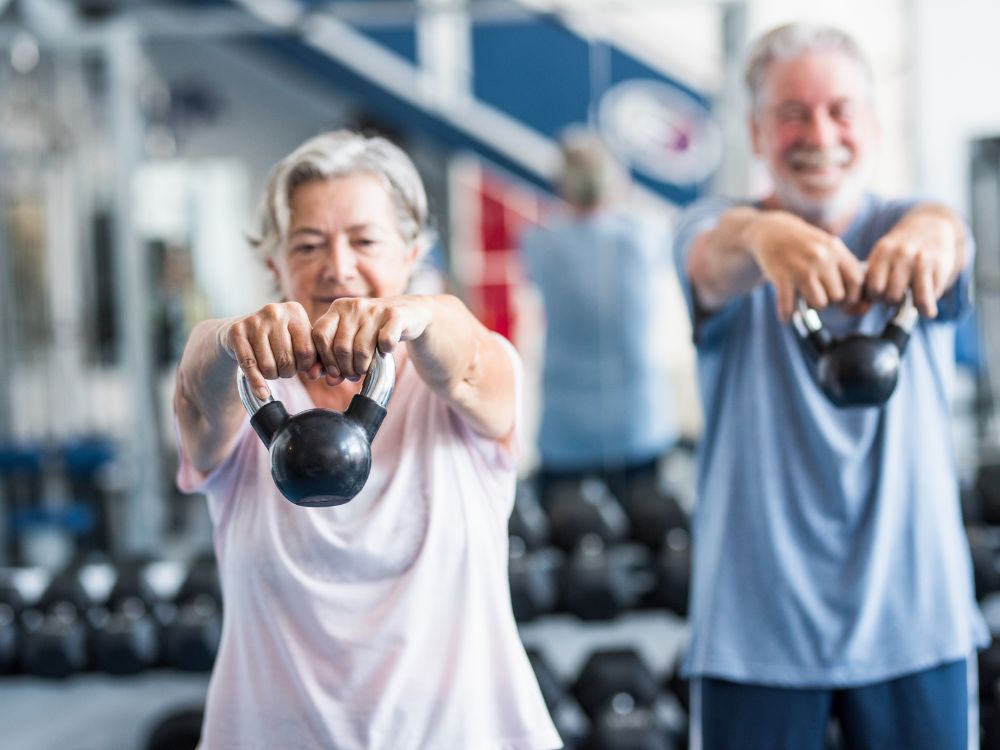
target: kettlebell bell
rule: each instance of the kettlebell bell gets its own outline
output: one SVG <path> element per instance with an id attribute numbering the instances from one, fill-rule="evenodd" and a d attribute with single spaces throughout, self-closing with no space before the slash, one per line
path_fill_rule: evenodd
<path id="1" fill-rule="evenodd" d="M 828 399 L 838 407 L 880 406 L 886 402 L 894 391 L 897 382 L 901 359 L 919 315 L 912 299 L 912 293 L 908 289 L 905 296 L 879 337 L 854 333 L 835 338 L 823 325 L 817 312 L 800 297 L 793 315 L 793 324 L 800 340 L 813 363 L 817 383 Z"/>
<path id="2" fill-rule="evenodd" d="M 251 425 L 269 451 L 272 478 L 282 495 L 294 504 L 306 507 L 326 507 L 344 504 L 353 498 L 365 485 L 371 469 L 371 444 L 386 414 L 386 409 L 395 385 L 395 364 L 391 355 L 377 353 L 368 370 L 360 393 L 354 397 L 345 412 L 319 408 L 310 409 L 292 416 L 271 394 L 263 401 L 253 393 L 242 370 L 237 370 L 237 386 L 242 403 L 251 417 Z"/>

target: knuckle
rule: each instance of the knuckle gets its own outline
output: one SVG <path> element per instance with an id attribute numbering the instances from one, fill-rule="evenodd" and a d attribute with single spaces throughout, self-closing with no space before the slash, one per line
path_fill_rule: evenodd
<path id="1" fill-rule="evenodd" d="M 257 366 L 257 362 L 255 358 L 251 356 L 244 356 L 239 359 L 239 367 L 245 371 L 249 371 L 255 369 Z"/>
<path id="2" fill-rule="evenodd" d="M 344 359 L 349 358 L 353 355 L 354 352 L 353 347 L 342 344 L 335 344 L 333 348 L 333 352 L 336 357 Z"/>

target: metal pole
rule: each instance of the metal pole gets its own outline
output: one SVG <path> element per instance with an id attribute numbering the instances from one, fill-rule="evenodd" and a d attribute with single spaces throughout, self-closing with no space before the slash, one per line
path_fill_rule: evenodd
<path id="1" fill-rule="evenodd" d="M 745 1 L 724 5 L 722 20 L 723 58 L 724 73 L 722 94 L 715 115 L 723 134 L 723 159 L 714 184 L 714 193 L 724 195 L 746 195 L 750 188 L 750 162 L 749 151 L 746 146 L 746 99 L 742 79 L 742 69 L 747 43 L 747 10 Z"/>
<path id="2" fill-rule="evenodd" d="M 155 376 L 150 326 L 152 293 L 146 254 L 137 239 L 132 220 L 134 177 L 141 153 L 143 123 L 138 101 L 138 76 L 142 62 L 139 35 L 131 25 L 124 21 L 109 25 L 106 38 L 106 54 L 111 132 L 114 152 L 113 185 L 113 240 L 121 352 L 120 365 L 127 384 L 128 401 L 131 405 L 131 415 L 122 445 L 129 474 L 123 549 L 129 552 L 149 551 L 156 545 L 162 528 L 163 502 L 160 442 L 155 395 Z"/>

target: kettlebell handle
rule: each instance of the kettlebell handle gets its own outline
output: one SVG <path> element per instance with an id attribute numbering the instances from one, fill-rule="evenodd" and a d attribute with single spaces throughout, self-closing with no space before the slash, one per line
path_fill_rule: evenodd
<path id="1" fill-rule="evenodd" d="M 387 406 L 394 390 L 396 373 L 394 360 L 391 354 L 376 352 L 370 365 L 361 389 L 360 395 L 373 401 L 383 408 Z M 252 418 L 264 405 L 276 402 L 269 388 L 267 399 L 262 399 L 253 392 L 242 369 L 237 368 L 236 376 L 238 392 L 242 403 L 248 413 Z"/>
<path id="2" fill-rule="evenodd" d="M 810 340 L 815 343 L 817 338 L 824 340 L 827 345 L 830 339 L 817 311 L 806 303 L 803 297 L 798 296 L 797 307 L 793 312 L 792 321 L 801 338 Z M 902 301 L 899 304 L 895 313 L 887 325 L 887 331 L 890 326 L 894 326 L 909 336 L 919 319 L 919 313 L 913 301 L 912 291 L 907 287 Z"/>

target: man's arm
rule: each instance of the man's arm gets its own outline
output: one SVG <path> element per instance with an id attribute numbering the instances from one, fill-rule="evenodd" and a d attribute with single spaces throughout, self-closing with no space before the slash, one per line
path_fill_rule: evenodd
<path id="1" fill-rule="evenodd" d="M 915 304 L 923 316 L 933 318 L 938 314 L 937 300 L 952 286 L 971 259 L 971 254 L 967 252 L 967 231 L 964 221 L 947 206 L 934 203 L 924 203 L 911 208 L 874 247 L 869 257 L 866 287 L 868 295 L 898 304 L 907 288 L 912 288 Z"/>
<path id="2" fill-rule="evenodd" d="M 700 306 L 710 313 L 722 308 L 730 299 L 745 294 L 766 280 L 776 287 L 779 319 L 786 321 L 790 319 L 799 295 L 812 307 L 820 310 L 833 303 L 854 304 L 860 297 L 864 276 L 861 264 L 839 238 L 826 232 L 787 212 L 738 206 L 725 212 L 716 226 L 695 237 L 688 259 L 687 271 Z"/>

